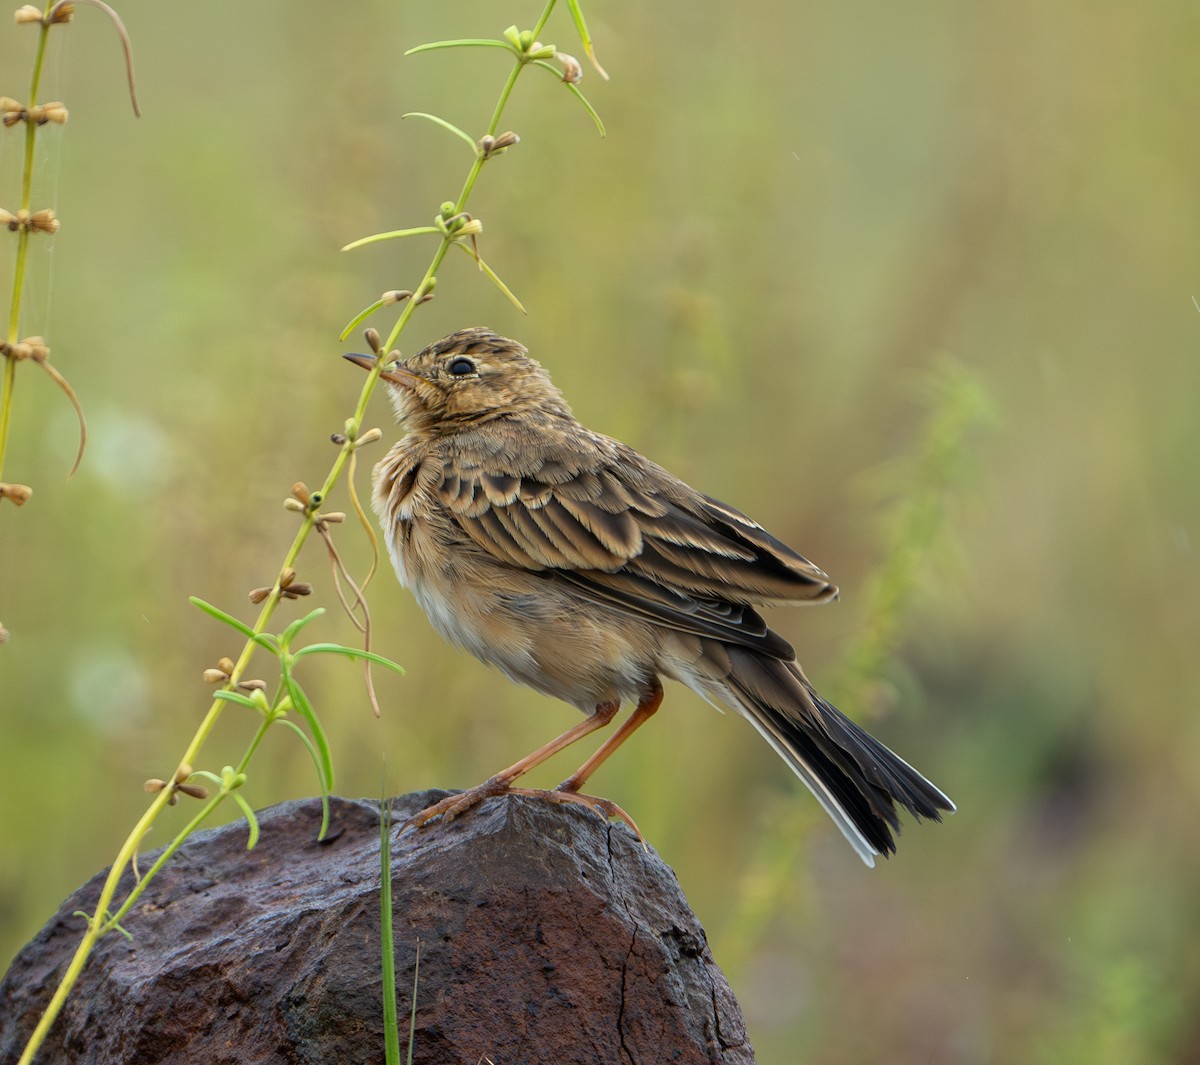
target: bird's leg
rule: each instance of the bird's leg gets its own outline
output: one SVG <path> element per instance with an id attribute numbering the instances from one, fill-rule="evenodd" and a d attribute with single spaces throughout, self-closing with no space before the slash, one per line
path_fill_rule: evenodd
<path id="1" fill-rule="evenodd" d="M 601 764 L 635 731 L 657 711 L 663 701 L 664 693 L 661 682 L 655 679 L 651 688 L 645 692 L 631 715 L 575 773 L 558 785 L 556 791 L 567 793 L 578 793 L 584 784 Z"/>
<path id="2" fill-rule="evenodd" d="M 552 799 L 559 802 L 579 804 L 593 810 L 605 818 L 618 818 L 625 822 L 639 839 L 644 842 L 641 832 L 629 814 L 611 800 L 581 793 L 580 789 L 598 767 L 635 731 L 657 711 L 663 700 L 664 694 L 661 683 L 655 678 L 653 685 L 643 696 L 630 716 L 577 771 L 550 792 L 531 789 L 508 788 L 508 792 Z"/>
<path id="3" fill-rule="evenodd" d="M 439 816 L 448 821 L 476 805 L 484 799 L 513 792 L 512 784 L 530 770 L 585 736 L 609 724 L 619 708 L 619 700 L 598 705 L 590 716 L 476 787 L 444 799 L 419 812 L 407 821 L 403 827 L 420 827 Z M 523 790 L 519 793 L 533 793 Z"/>

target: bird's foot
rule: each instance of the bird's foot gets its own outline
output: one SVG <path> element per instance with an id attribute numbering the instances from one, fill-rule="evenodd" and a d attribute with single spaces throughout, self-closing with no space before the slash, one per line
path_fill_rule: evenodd
<path id="1" fill-rule="evenodd" d="M 456 794 L 450 795 L 422 810 L 408 819 L 401 827 L 402 832 L 410 828 L 421 828 L 440 817 L 445 824 L 467 812 L 485 799 L 506 794 L 512 792 L 511 783 L 500 777 L 493 777 L 478 786 Z"/>
<path id="2" fill-rule="evenodd" d="M 645 840 L 633 819 L 623 808 L 611 800 L 578 792 L 571 788 L 565 783 L 552 790 L 521 788 L 509 788 L 510 793 L 540 798 L 559 803 L 581 805 L 595 812 L 605 820 L 618 819 L 624 822 L 633 832 L 640 842 L 645 846 Z"/>
<path id="3" fill-rule="evenodd" d="M 503 795 L 521 795 L 560 803 L 580 805 L 592 810 L 604 819 L 618 819 L 624 822 L 644 845 L 644 838 L 631 816 L 612 800 L 580 793 L 563 784 L 553 790 L 514 787 L 502 777 L 494 777 L 475 787 L 447 797 L 413 815 L 401 827 L 401 832 L 411 828 L 419 829 L 440 818 L 444 824 L 467 812 L 486 799 Z"/>

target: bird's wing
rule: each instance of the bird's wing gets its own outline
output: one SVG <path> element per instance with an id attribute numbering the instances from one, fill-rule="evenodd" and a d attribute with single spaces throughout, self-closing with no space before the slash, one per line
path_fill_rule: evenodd
<path id="1" fill-rule="evenodd" d="M 636 452 L 607 438 L 595 437 L 596 447 L 580 453 L 522 447 L 520 473 L 514 473 L 511 454 L 456 454 L 436 489 L 439 499 L 471 540 L 503 562 L 571 584 L 590 599 L 617 605 L 680 630 L 731 640 L 787 657 L 792 649 L 771 631 L 752 607 L 757 604 L 829 600 L 838 593 L 826 575 L 739 511 L 695 491 Z"/>

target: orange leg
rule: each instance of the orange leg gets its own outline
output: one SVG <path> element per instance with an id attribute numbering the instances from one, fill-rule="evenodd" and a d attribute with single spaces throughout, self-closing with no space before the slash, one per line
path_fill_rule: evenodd
<path id="1" fill-rule="evenodd" d="M 640 840 L 641 834 L 632 818 L 612 800 L 581 794 L 580 789 L 600 765 L 635 731 L 659 709 L 664 697 L 662 684 L 655 680 L 651 689 L 645 693 L 631 715 L 578 770 L 552 791 L 513 787 L 514 782 L 530 770 L 587 735 L 609 724 L 619 708 L 619 703 L 600 704 L 588 718 L 476 787 L 444 799 L 413 816 L 404 826 L 420 827 L 439 817 L 448 821 L 470 809 L 486 798 L 507 794 L 519 794 L 586 806 L 607 818 L 618 817 L 627 823 Z"/>
<path id="2" fill-rule="evenodd" d="M 568 793 L 578 793 L 596 769 L 614 753 L 618 747 L 622 744 L 659 709 L 664 697 L 664 693 L 661 683 L 656 679 L 653 683 L 653 688 L 645 693 L 630 716 L 577 771 L 559 785 L 556 791 Z"/>
<path id="3" fill-rule="evenodd" d="M 419 827 L 438 817 L 444 817 L 447 821 L 468 810 L 486 798 L 513 792 L 512 783 L 541 763 L 587 735 L 609 724 L 619 709 L 619 701 L 598 705 L 593 714 L 559 736 L 490 778 L 482 784 L 459 794 L 447 797 L 410 818 L 405 827 L 410 826 Z"/>

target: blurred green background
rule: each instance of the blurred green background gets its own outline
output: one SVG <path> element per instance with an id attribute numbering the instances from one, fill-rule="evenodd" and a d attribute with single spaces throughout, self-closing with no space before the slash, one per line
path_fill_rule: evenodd
<path id="1" fill-rule="evenodd" d="M 816 681 L 954 797 L 961 811 L 942 826 L 906 824 L 897 858 L 868 872 L 787 770 L 744 723 L 672 688 L 663 711 L 596 779 L 596 789 L 624 804 L 679 876 L 738 994 L 763 1063 L 1179 1063 L 1200 1060 L 1197 647 L 1200 420 L 1200 8 L 1193 3 L 915 4 L 592 0 L 590 25 L 611 83 L 588 70 L 583 86 L 609 126 L 603 141 L 571 97 L 540 71 L 522 80 L 505 123 L 523 142 L 485 171 L 471 210 L 486 222 L 481 249 L 530 310 L 524 319 L 458 254 L 401 343 L 408 352 L 461 325 L 488 324 L 528 343 L 591 426 L 622 437 L 707 491 L 746 510 L 828 570 L 844 591 L 837 606 L 772 614 Z M 321 481 L 362 380 L 340 360 L 339 328 L 383 289 L 415 285 L 433 244 L 393 243 L 342 255 L 340 245 L 372 231 L 424 224 L 459 189 L 471 157 L 459 141 L 400 114 L 423 109 L 482 132 L 508 67 L 501 52 L 400 56 L 414 43 L 532 24 L 537 0 L 435 4 L 123 0 L 145 116 L 131 119 L 114 34 L 93 8 L 54 38 L 43 98 L 66 100 L 72 121 L 40 138 L 35 207 L 55 206 L 63 232 L 37 244 L 22 334 L 44 333 L 87 409 L 92 443 L 78 476 L 64 480 L 76 445 L 72 413 L 44 376 L 22 365 L 6 478 L 35 486 L 29 506 L 0 508 L 0 618 L 13 634 L 0 660 L 0 964 L 33 935 L 67 893 L 109 861 L 144 806 L 143 778 L 169 775 L 210 698 L 199 673 L 235 644 L 185 599 L 194 593 L 250 619 L 246 590 L 271 581 L 296 523 L 279 505 L 294 480 Z M 410 667 L 407 679 L 378 676 L 385 717 L 371 717 L 357 667 L 330 659 L 304 667 L 333 744 L 342 795 L 471 785 L 574 722 L 574 711 L 515 687 L 442 643 L 388 573 L 371 588 L 378 649 Z M 987 393 L 994 418 L 963 439 L 964 463 L 900 618 L 902 641 L 880 684 L 858 685 L 846 662 L 872 625 L 866 588 L 888 558 L 888 522 L 930 415 L 929 375 L 953 358 Z M 316 790 L 306 752 L 281 729 L 253 764 L 247 797 L 260 806 Z M 0 93 L 24 98 L 35 31 L 0 27 Z M 231 708 L 205 753 L 206 769 L 236 759 L 250 726 Z M 0 132 L 0 206 L 16 208 L 19 137 Z M 301 562 L 318 604 L 334 607 L 323 551 L 315 540 Z M 352 643 L 354 632 L 334 609 L 310 634 Z M 542 38 L 580 52 L 565 9 Z M 349 525 L 339 544 L 361 574 L 369 552 Z M 536 781 L 552 785 L 584 757 L 556 759 Z M 158 845 L 189 811 L 177 808 L 145 844 Z M 369 422 L 393 429 L 381 395 Z"/>

